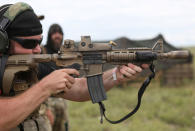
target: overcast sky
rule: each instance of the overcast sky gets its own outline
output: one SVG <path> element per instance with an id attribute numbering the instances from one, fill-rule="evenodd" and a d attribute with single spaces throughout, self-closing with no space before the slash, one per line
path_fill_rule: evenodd
<path id="1" fill-rule="evenodd" d="M 91 35 L 92 40 L 112 40 L 124 36 L 133 39 L 145 39 L 152 38 L 156 36 L 160 33 L 164 36 L 167 41 L 176 46 L 195 46 L 195 0 L 28 0 L 24 1 L 22 1 L 31 5 L 36 13 L 45 15 L 45 19 L 41 23 L 43 24 L 44 36 L 44 42 L 46 41 L 48 28 L 52 23 L 56 23 L 60 24 L 63 28 L 65 35 L 66 39 L 80 40 L 80 35 Z M 0 0 L 0 5 L 8 3 L 14 3 L 20 0 Z"/>

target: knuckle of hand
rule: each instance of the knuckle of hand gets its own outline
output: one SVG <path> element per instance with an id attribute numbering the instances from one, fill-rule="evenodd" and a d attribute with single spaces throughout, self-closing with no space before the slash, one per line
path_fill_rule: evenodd
<path id="1" fill-rule="evenodd" d="M 66 73 L 64 73 L 64 77 L 66 77 L 67 79 L 68 75 L 67 73 Z"/>
<path id="2" fill-rule="evenodd" d="M 133 74 L 128 74 L 125 76 L 129 77 L 133 76 Z"/>
<path id="3" fill-rule="evenodd" d="M 122 70 L 120 71 L 123 75 L 125 72 L 125 70 L 120 69 Z"/>
<path id="4" fill-rule="evenodd" d="M 132 74 L 135 75 L 136 73 L 136 71 L 134 70 L 132 70 Z"/>
<path id="5" fill-rule="evenodd" d="M 142 70 L 139 66 L 139 72 L 143 71 Z"/>
<path id="6" fill-rule="evenodd" d="M 134 71 L 139 72 L 141 72 L 142 69 L 139 67 L 138 67 L 134 69 Z"/>

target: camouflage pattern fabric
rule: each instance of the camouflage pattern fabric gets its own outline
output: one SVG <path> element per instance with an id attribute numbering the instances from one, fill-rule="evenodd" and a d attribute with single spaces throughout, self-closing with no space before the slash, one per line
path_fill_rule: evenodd
<path id="1" fill-rule="evenodd" d="M 61 98 L 50 97 L 48 100 L 48 107 L 52 112 L 54 116 L 54 120 L 53 131 L 67 131 L 67 127 L 65 127 L 65 124 L 69 123 L 68 122 L 67 104 L 65 99 Z"/>
<path id="2" fill-rule="evenodd" d="M 26 120 L 22 123 L 24 131 L 52 131 L 49 120 L 48 120 L 47 116 L 41 115 L 33 119 L 28 119 Z M 19 127 L 17 127 L 11 130 L 12 131 L 21 131 Z M 38 123 L 38 128 L 37 126 Z M 37 125 L 36 123 L 37 121 Z"/>
<path id="3" fill-rule="evenodd" d="M 18 2 L 18 3 L 11 5 L 4 15 L 4 16 L 10 20 L 10 21 L 14 20 L 15 17 L 22 12 L 26 10 L 33 10 L 30 5 L 27 4 L 23 2 Z"/>

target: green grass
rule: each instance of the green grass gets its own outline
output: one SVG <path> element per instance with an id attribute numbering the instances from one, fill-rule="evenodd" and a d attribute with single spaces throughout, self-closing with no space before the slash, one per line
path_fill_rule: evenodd
<path id="1" fill-rule="evenodd" d="M 171 87 L 160 87 L 160 85 L 157 81 L 153 81 L 149 86 L 144 95 L 142 99 L 142 103 L 140 108 L 136 114 L 127 120 L 119 124 L 114 125 L 109 123 L 105 120 L 103 124 L 100 124 L 99 119 L 100 121 L 99 106 L 96 104 L 92 104 L 90 101 L 81 103 L 77 102 L 69 102 L 70 129 L 72 131 L 194 131 L 195 129 L 195 80 L 185 82 L 185 83 L 177 88 Z M 141 83 L 139 85 L 135 84 L 125 88 L 114 88 L 107 93 L 109 99 L 104 102 L 106 109 L 106 113 L 109 118 L 113 120 L 117 120 L 126 114 L 136 106 L 137 100 L 137 93 L 139 88 L 135 87 L 140 87 Z M 188 48 L 194 53 L 195 53 L 195 48 Z"/>

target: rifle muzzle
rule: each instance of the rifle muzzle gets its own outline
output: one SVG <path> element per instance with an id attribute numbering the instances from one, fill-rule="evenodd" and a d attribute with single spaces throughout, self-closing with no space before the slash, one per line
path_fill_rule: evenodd
<path id="1" fill-rule="evenodd" d="M 166 53 L 160 53 L 158 56 L 158 58 L 163 59 L 188 59 L 190 56 L 190 52 L 186 50 L 184 51 L 173 51 Z"/>

